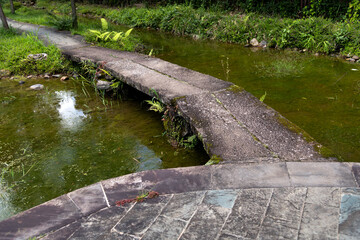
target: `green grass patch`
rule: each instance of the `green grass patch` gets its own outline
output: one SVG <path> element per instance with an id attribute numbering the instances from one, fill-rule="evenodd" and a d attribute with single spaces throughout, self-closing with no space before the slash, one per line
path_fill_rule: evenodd
<path id="1" fill-rule="evenodd" d="M 28 34 L 18 35 L 14 29 L 6 30 L 0 27 L 0 69 L 6 69 L 15 74 L 31 74 L 52 73 L 65 71 L 68 65 L 68 61 L 64 59 L 59 49 L 53 45 L 45 46 L 42 41 L 38 39 L 36 35 Z M 26 57 L 30 54 L 38 54 L 41 53 L 45 53 L 48 55 L 47 59 L 36 61 L 30 60 Z"/>

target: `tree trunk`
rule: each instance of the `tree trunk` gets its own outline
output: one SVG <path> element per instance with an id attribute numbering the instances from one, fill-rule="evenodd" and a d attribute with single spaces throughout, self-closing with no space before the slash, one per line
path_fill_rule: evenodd
<path id="1" fill-rule="evenodd" d="M 78 24 L 76 10 L 75 0 L 71 0 L 72 14 L 72 26 L 75 30 L 76 29 L 78 28 Z"/>
<path id="2" fill-rule="evenodd" d="M 4 13 L 0 2 L 0 18 L 2 22 L 3 26 L 5 29 L 9 29 L 9 28 L 6 17 Z"/>
<path id="3" fill-rule="evenodd" d="M 13 5 L 13 0 L 10 0 L 10 6 L 12 15 L 13 14 L 15 14 L 14 3 Z"/>

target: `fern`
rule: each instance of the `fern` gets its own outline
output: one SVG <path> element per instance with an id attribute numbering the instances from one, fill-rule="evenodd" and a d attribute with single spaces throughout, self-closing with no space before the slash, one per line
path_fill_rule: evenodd
<path id="1" fill-rule="evenodd" d="M 104 31 L 108 30 L 108 21 L 107 23 L 106 19 L 102 18 L 101 19 L 102 30 Z"/>

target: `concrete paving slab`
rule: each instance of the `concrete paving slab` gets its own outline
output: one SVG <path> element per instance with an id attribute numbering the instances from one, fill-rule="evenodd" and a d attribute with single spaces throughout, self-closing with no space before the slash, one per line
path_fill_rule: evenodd
<path id="1" fill-rule="evenodd" d="M 107 180 L 101 182 L 102 185 L 107 198 L 110 205 L 115 206 L 116 202 L 124 199 L 134 198 L 138 195 L 143 191 L 147 190 L 151 190 L 156 184 L 157 180 L 157 176 L 155 175 L 154 171 L 146 171 L 144 172 L 136 173 L 115 178 Z"/>
<path id="2" fill-rule="evenodd" d="M 222 230 L 224 234 L 228 234 L 234 236 L 238 236 L 252 239 L 256 239 L 260 230 L 260 227 L 264 218 L 267 207 L 268 204 L 272 195 L 273 189 L 244 189 L 240 190 L 234 206 L 231 213 L 226 222 Z"/>
<path id="3" fill-rule="evenodd" d="M 221 80 L 211 76 L 194 71 L 189 69 L 163 60 L 158 58 L 148 57 L 142 57 L 132 58 L 133 61 L 138 63 L 149 68 L 165 74 L 170 76 L 175 79 L 189 83 L 191 85 L 204 89 L 208 91 L 217 91 L 228 88 L 234 84 Z"/>
<path id="4" fill-rule="evenodd" d="M 168 204 L 162 212 L 162 215 L 171 218 L 176 219 L 180 219 L 184 221 L 189 221 L 201 203 L 204 197 L 206 192 L 204 191 L 200 191 L 195 192 L 189 192 L 181 194 L 175 194 Z"/>
<path id="5" fill-rule="evenodd" d="M 141 239 L 146 240 L 163 240 L 178 239 L 180 236 L 183 230 L 187 224 L 185 221 L 175 219 L 162 216 L 159 216 L 155 223 L 151 225 L 151 226 L 145 234 Z"/>
<path id="6" fill-rule="evenodd" d="M 271 153 L 259 142 L 255 140 L 248 130 L 240 125 L 227 110 L 224 109 L 222 105 L 218 103 L 211 93 L 207 93 L 190 96 L 177 100 L 177 104 L 182 115 L 186 116 L 191 125 L 195 128 L 197 132 L 204 144 L 205 149 L 208 151 L 209 155 L 216 155 L 227 161 L 245 161 L 249 159 L 265 157 L 272 157 Z"/>
<path id="7" fill-rule="evenodd" d="M 232 191 L 209 191 L 205 196 L 203 203 L 199 207 L 197 211 L 190 221 L 190 222 L 183 234 L 181 235 L 180 239 L 215 239 L 220 231 L 226 220 L 228 216 L 231 211 L 232 206 L 236 198 L 236 192 Z"/>
<path id="8" fill-rule="evenodd" d="M 302 216 L 303 207 L 305 199 L 306 193 L 306 188 L 278 188 L 273 190 L 274 191 L 268 208 L 258 236 L 259 239 L 296 239 L 298 236 L 298 231 L 300 224 Z"/>
<path id="9" fill-rule="evenodd" d="M 205 90 L 193 86 L 185 82 L 179 81 L 168 76 L 145 67 L 133 62 L 129 60 L 119 60 L 119 61 L 107 63 L 104 68 L 117 78 L 123 81 L 129 85 L 144 93 L 151 95 L 151 90 L 155 90 L 163 103 L 170 105 L 173 99 L 185 96 L 199 94 L 205 92 Z"/>
<path id="10" fill-rule="evenodd" d="M 122 234 L 127 234 L 134 235 L 140 237 L 142 236 L 158 217 L 163 209 L 167 204 L 171 198 L 171 194 L 166 196 L 161 196 L 155 199 L 150 199 L 143 202 L 140 202 L 136 204 L 114 228 L 118 232 Z"/>
<path id="11" fill-rule="evenodd" d="M 41 240 L 46 240 L 63 239 L 68 239 L 81 225 L 82 221 L 80 221 L 78 220 L 55 231 L 46 235 L 47 236 L 42 237 Z"/>
<path id="12" fill-rule="evenodd" d="M 357 185 L 354 178 L 350 167 L 343 163 L 336 162 L 330 163 L 310 162 L 306 163 L 294 162 L 287 162 L 286 164 L 289 172 L 291 181 L 293 186 L 331 187 L 356 187 Z"/>
<path id="13" fill-rule="evenodd" d="M 219 240 L 235 240 L 244 239 L 242 238 L 238 238 L 238 237 L 227 234 L 224 234 L 224 233 L 220 235 L 218 239 Z"/>
<path id="14" fill-rule="evenodd" d="M 60 228 L 78 220 L 82 216 L 79 210 L 71 200 L 65 195 L 57 198 L 43 204 L 30 209 L 6 220 L 1 222 L 0 227 L 0 235 L 4 239 L 25 239 L 29 238 L 33 236 L 37 236 Z"/>
<path id="15" fill-rule="evenodd" d="M 81 225 L 68 239 L 74 240 L 93 239 L 101 239 L 102 237 L 107 235 L 110 231 L 120 220 L 126 213 L 128 209 L 121 207 L 115 207 L 111 208 L 107 208 L 97 212 L 88 217 Z"/>
<path id="16" fill-rule="evenodd" d="M 220 165 L 214 166 L 213 172 L 212 183 L 212 189 L 250 188 L 263 187 L 287 187 L 291 186 L 290 181 L 285 163 L 274 163 L 272 164 L 254 164 L 248 165 L 230 164 Z"/>
<path id="17" fill-rule="evenodd" d="M 301 135 L 303 131 L 294 124 L 283 117 L 277 112 L 260 101 L 250 93 L 241 90 L 235 91 L 227 90 L 225 91 L 220 91 L 215 93 L 215 95 L 224 106 L 227 109 L 233 114 L 236 119 L 246 126 L 247 129 L 263 143 L 267 145 L 272 152 L 276 154 L 280 158 L 286 160 L 303 160 L 308 159 L 319 158 L 322 156 L 315 151 L 313 145 L 316 143 L 308 143 Z M 297 132 L 298 128 L 300 132 Z"/>
<path id="18" fill-rule="evenodd" d="M 207 205 L 216 206 L 224 208 L 232 209 L 234 205 L 237 195 L 237 191 L 235 190 L 211 190 L 207 192 L 203 201 L 203 203 Z"/>
<path id="19" fill-rule="evenodd" d="M 340 211 L 339 228 L 339 234 L 341 235 L 340 239 L 348 239 L 359 238 L 360 234 L 360 188 L 347 188 L 342 191 Z"/>
<path id="20" fill-rule="evenodd" d="M 87 46 L 87 44 L 71 35 L 71 34 L 63 32 L 60 32 L 54 29 L 47 27 L 32 24 L 26 23 L 22 23 L 15 21 L 9 19 L 8 22 L 10 26 L 22 32 L 31 32 L 38 36 L 39 38 L 47 44 L 55 44 L 57 47 L 62 48 L 76 48 L 80 47 Z"/>
<path id="21" fill-rule="evenodd" d="M 106 207 L 107 207 L 106 197 L 105 196 L 103 192 L 102 187 L 100 183 L 96 183 L 96 184 L 91 185 L 74 191 L 68 194 L 69 198 L 73 200 L 73 201 L 80 210 L 84 217 L 85 216 L 86 216 L 97 211 Z"/>
<path id="22" fill-rule="evenodd" d="M 105 234 L 97 238 L 96 240 L 113 240 L 117 239 L 122 240 L 140 240 L 140 238 L 138 237 L 125 234 L 121 234 L 117 232 L 111 232 L 106 234 Z"/>
<path id="23" fill-rule="evenodd" d="M 157 179 L 156 185 L 151 189 L 162 194 L 177 193 L 206 190 L 210 189 L 211 180 L 211 167 L 207 166 L 198 166 L 196 167 L 183 168 L 171 169 L 165 169 L 158 171 L 153 171 L 156 175 Z"/>
<path id="24" fill-rule="evenodd" d="M 121 52 L 115 50 L 104 48 L 93 46 L 87 46 L 85 47 L 78 48 L 72 49 L 74 48 L 68 49 L 63 49 L 62 52 L 63 54 L 73 61 L 77 62 L 86 61 L 91 61 L 92 63 L 99 64 L 104 64 L 108 62 L 112 62 L 124 59 L 121 56 Z"/>
<path id="25" fill-rule="evenodd" d="M 358 163 L 353 163 L 352 168 L 353 173 L 356 180 L 358 186 L 360 187 L 360 164 Z"/>
<path id="26" fill-rule="evenodd" d="M 326 239 L 337 239 L 338 237 L 339 205 L 340 207 L 340 188 L 308 188 L 307 193 L 299 234 L 299 239 L 319 239 L 317 240 Z"/>

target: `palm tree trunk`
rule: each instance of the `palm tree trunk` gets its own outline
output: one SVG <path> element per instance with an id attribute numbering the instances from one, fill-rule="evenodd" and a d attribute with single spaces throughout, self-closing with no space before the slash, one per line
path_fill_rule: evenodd
<path id="1" fill-rule="evenodd" d="M 9 29 L 9 28 L 6 17 L 4 13 L 0 2 L 0 18 L 2 22 L 3 26 L 5 29 Z"/>

